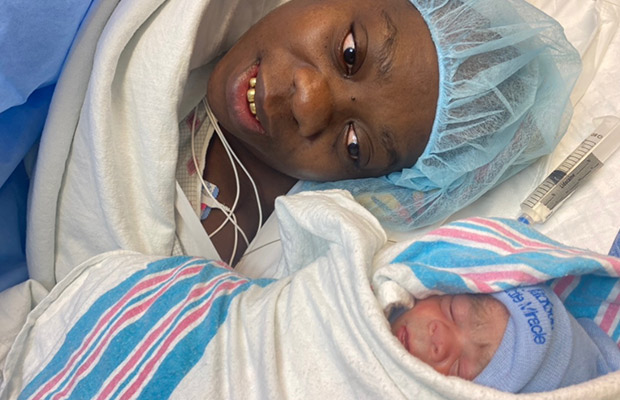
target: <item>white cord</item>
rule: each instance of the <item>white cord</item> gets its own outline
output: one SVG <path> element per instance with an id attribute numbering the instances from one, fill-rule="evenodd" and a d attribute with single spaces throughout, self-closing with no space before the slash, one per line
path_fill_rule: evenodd
<path id="1" fill-rule="evenodd" d="M 210 119 L 221 141 L 227 150 L 228 154 L 233 154 L 232 155 L 248 178 L 252 186 L 255 196 L 257 204 L 258 216 L 258 230 L 260 230 L 262 226 L 262 209 L 260 199 L 258 192 L 257 186 L 251 175 L 236 155 L 230 146 L 222 132 L 217 120 L 209 106 L 207 102 L 203 98 L 203 103 Z M 236 167 L 235 172 L 236 174 Z"/>
<path id="2" fill-rule="evenodd" d="M 242 228 L 238 225 L 234 212 L 237 206 L 240 194 L 240 183 L 237 168 L 234 161 L 238 163 L 251 182 L 256 198 L 259 216 L 258 223 L 258 231 L 262 226 L 262 212 L 260 200 L 255 182 L 245 167 L 238 158 L 226 140 L 207 102 L 203 98 L 202 102 L 209 118 L 222 143 L 233 168 L 235 178 L 236 190 L 235 199 L 231 208 L 229 208 L 220 202 L 214 197 L 204 181 L 196 158 L 194 141 L 197 111 L 200 104 L 195 107 L 191 133 L 191 146 L 193 163 L 202 186 L 215 204 L 215 208 L 220 209 L 226 217 L 220 226 L 208 235 L 210 238 L 216 234 L 230 221 L 235 228 L 235 234 L 232 253 L 228 264 L 232 264 L 237 249 L 238 241 L 238 234 L 240 233 L 244 240 L 247 246 L 249 246 L 249 242 L 245 233 Z"/>
<path id="3" fill-rule="evenodd" d="M 191 140 L 191 147 L 194 166 L 197 172 L 197 174 L 202 186 L 215 204 L 215 208 L 219 208 L 226 217 L 222 224 L 212 232 L 208 234 L 209 238 L 213 237 L 216 234 L 224 227 L 226 223 L 230 221 L 235 227 L 235 233 L 232 253 L 229 259 L 229 263 L 231 265 L 238 245 L 238 232 L 240 232 L 247 244 L 247 238 L 242 229 L 238 226 L 234 212 L 237 203 L 239 191 L 239 184 L 235 166 L 233 165 L 233 169 L 235 170 L 237 190 L 237 194 L 232 209 L 230 209 L 215 198 L 203 180 L 201 171 L 198 165 L 195 153 L 195 149 L 194 138 L 195 134 L 196 118 L 199 104 L 194 108 L 194 115 L 192 123 Z"/>
<path id="4" fill-rule="evenodd" d="M 225 221 L 208 236 L 211 237 L 218 233 L 228 221 L 232 222 L 237 227 L 236 223 L 236 218 L 234 214 L 239 198 L 240 186 L 237 170 L 232 158 L 228 152 L 228 149 L 224 146 L 232 166 L 235 175 L 236 191 L 235 199 L 231 208 L 230 208 L 218 201 L 207 187 L 200 173 L 199 175 L 199 179 L 202 185 L 205 189 L 207 193 L 215 203 L 217 208 L 221 210 L 227 217 Z M 194 137 L 193 132 L 196 127 L 192 126 L 192 154 L 195 167 L 199 172 L 196 159 L 193 139 Z M 240 227 L 239 229 L 244 237 L 247 245 L 247 238 Z M 198 105 L 195 110 L 195 116 L 197 113 Z"/>

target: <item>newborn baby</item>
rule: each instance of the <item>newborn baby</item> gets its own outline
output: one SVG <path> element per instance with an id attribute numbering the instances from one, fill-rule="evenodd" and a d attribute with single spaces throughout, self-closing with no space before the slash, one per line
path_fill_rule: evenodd
<path id="1" fill-rule="evenodd" d="M 513 393 L 546 391 L 583 382 L 620 369 L 620 351 L 614 342 L 596 325 L 589 319 L 576 319 L 568 313 L 560 300 L 551 289 L 544 285 L 512 289 L 490 295 L 469 294 L 433 296 L 417 301 L 412 309 L 396 309 L 390 316 L 391 331 L 409 352 L 444 375 L 456 376 L 504 391 Z"/>

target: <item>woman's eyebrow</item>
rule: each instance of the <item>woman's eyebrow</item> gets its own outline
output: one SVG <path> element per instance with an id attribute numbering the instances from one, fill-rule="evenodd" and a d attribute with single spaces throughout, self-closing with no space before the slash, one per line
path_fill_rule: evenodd
<path id="1" fill-rule="evenodd" d="M 398 32 L 397 28 L 388 14 L 384 11 L 382 11 L 382 16 L 384 17 L 386 24 L 386 31 L 387 31 L 382 44 L 377 54 L 377 62 L 379 79 L 387 79 L 392 67 L 393 59 Z"/>

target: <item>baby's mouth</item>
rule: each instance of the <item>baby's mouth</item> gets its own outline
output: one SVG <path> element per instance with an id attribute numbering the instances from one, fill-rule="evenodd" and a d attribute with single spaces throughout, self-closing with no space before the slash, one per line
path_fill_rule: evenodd
<path id="1" fill-rule="evenodd" d="M 255 88 L 256 84 L 256 77 L 252 77 L 249 81 L 249 88 L 246 93 L 246 95 L 250 111 L 258 121 L 258 115 L 257 117 L 255 98 L 256 92 Z"/>

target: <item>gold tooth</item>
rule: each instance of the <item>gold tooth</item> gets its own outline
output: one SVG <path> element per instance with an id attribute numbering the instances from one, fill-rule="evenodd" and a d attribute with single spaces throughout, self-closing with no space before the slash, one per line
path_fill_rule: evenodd
<path id="1" fill-rule="evenodd" d="M 251 88 L 252 89 L 247 90 L 247 101 L 251 103 L 255 101 L 255 89 Z"/>
<path id="2" fill-rule="evenodd" d="M 250 87 L 253 88 L 255 87 L 256 83 L 256 78 L 254 77 L 252 78 L 250 78 L 249 83 Z"/>
<path id="3" fill-rule="evenodd" d="M 253 115 L 256 115 L 256 104 L 252 102 L 250 102 L 249 105 L 250 110 Z"/>

